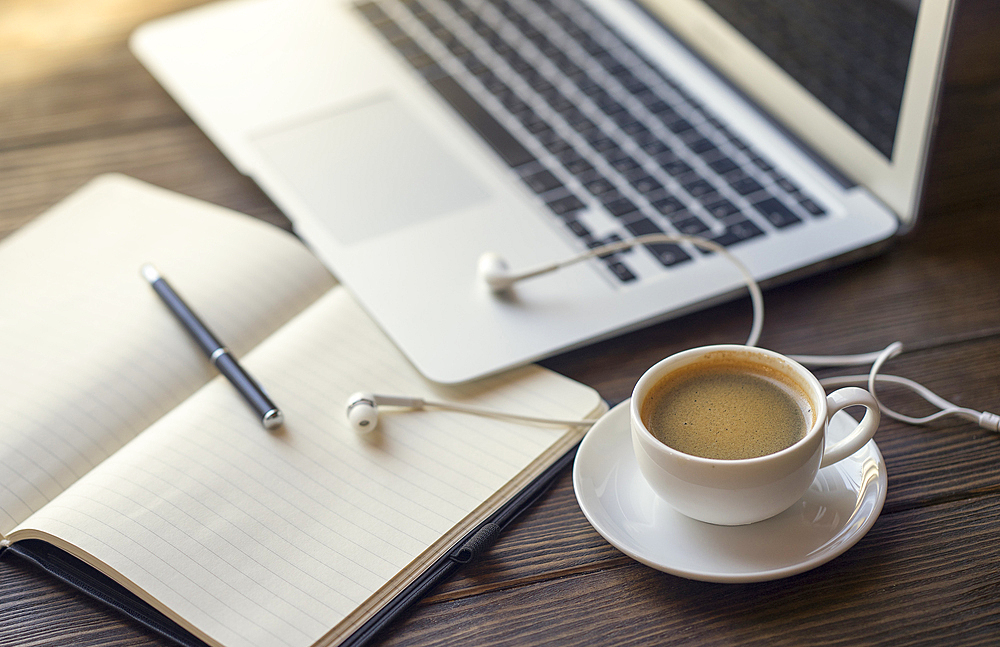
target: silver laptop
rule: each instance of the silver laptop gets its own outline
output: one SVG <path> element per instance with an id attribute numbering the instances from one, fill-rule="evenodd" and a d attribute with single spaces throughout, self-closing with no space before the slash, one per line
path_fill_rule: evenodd
<path id="1" fill-rule="evenodd" d="M 240 170 L 254 179 L 290 217 L 299 233 L 427 378 L 447 384 L 470 380 L 739 295 L 742 278 L 724 259 L 683 244 L 647 245 L 520 284 L 510 294 L 495 296 L 476 276 L 477 259 L 486 251 L 499 252 L 516 270 L 560 259 L 613 240 L 657 231 L 700 235 L 724 244 L 762 280 L 787 278 L 873 252 L 912 225 L 918 209 L 953 5 L 949 0 L 237 0 L 207 6 L 144 25 L 131 40 L 136 55 Z"/>

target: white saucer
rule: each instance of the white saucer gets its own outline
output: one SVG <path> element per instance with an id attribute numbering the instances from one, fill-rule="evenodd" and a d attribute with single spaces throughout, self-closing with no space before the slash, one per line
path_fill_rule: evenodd
<path id="1" fill-rule="evenodd" d="M 573 479 L 577 499 L 587 519 L 606 540 L 630 557 L 653 568 L 687 578 L 715 582 L 751 582 L 775 579 L 801 573 L 838 557 L 866 534 L 880 513 L 886 498 L 887 478 L 883 457 L 873 440 L 853 456 L 820 471 L 806 495 L 790 509 L 770 519 L 750 525 L 730 527 L 707 524 L 681 515 L 655 495 L 638 472 L 631 445 L 628 399 L 610 410 L 592 427 L 580 445 L 574 464 Z M 842 411 L 833 418 L 829 432 L 832 442 L 846 436 L 858 423 Z"/>

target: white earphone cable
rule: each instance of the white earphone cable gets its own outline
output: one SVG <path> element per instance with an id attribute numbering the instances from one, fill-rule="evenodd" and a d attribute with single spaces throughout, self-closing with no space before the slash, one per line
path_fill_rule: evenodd
<path id="1" fill-rule="evenodd" d="M 576 426 L 590 426 L 597 422 L 597 419 L 564 420 L 535 417 L 496 411 L 468 405 L 421 400 L 422 405 L 413 408 L 434 409 L 452 411 L 499 419 L 504 419 L 543 425 Z"/>
<path id="2" fill-rule="evenodd" d="M 640 245 L 662 243 L 687 243 L 720 255 L 725 258 L 740 271 L 748 290 L 752 304 L 753 316 L 750 333 L 745 346 L 756 346 L 763 327 L 763 297 L 760 287 L 747 266 L 723 246 L 711 240 L 697 236 L 662 234 L 647 234 L 593 248 L 577 256 L 520 275 L 519 279 L 528 278 L 597 257 L 611 254 Z"/>
<path id="3" fill-rule="evenodd" d="M 893 375 L 881 375 L 880 371 L 885 362 L 902 353 L 902 343 L 894 342 L 881 351 L 843 356 L 789 355 L 794 360 L 808 367 L 831 367 L 872 365 L 868 374 L 826 378 L 820 381 L 825 386 L 835 386 L 865 384 L 884 414 L 889 417 L 909 424 L 920 425 L 929 423 L 946 416 L 953 415 L 969 420 L 988 430 L 1000 433 L 1000 416 L 986 411 L 982 412 L 957 406 L 934 393 L 925 387 L 909 379 Z M 553 268 L 562 267 L 596 257 L 624 250 L 641 244 L 685 242 L 718 253 L 729 261 L 741 272 L 750 293 L 753 311 L 753 321 L 746 346 L 756 346 L 763 327 L 764 304 L 760 287 L 747 267 L 725 248 L 713 241 L 696 236 L 660 234 L 649 234 L 594 248 L 576 257 L 554 264 Z M 936 413 L 918 418 L 905 415 L 888 408 L 878 397 L 876 387 L 877 383 L 890 383 L 905 386 L 941 410 Z M 524 276 L 535 276 L 545 271 L 538 271 Z"/>
<path id="4" fill-rule="evenodd" d="M 810 367 L 838 367 L 872 364 L 868 374 L 831 377 L 819 380 L 824 387 L 865 384 L 884 415 L 909 424 L 923 425 L 949 415 L 953 415 L 969 420 L 990 431 L 1000 432 L 1000 416 L 986 411 L 981 412 L 955 405 L 912 380 L 894 375 L 881 375 L 880 371 L 885 362 L 902 353 L 902 343 L 894 342 L 881 351 L 842 356 L 790 355 L 791 359 Z M 661 234 L 649 234 L 597 247 L 574 257 L 517 274 L 510 273 L 504 260 L 496 253 L 487 253 L 480 258 L 479 275 L 493 291 L 505 291 L 519 281 L 538 276 L 589 259 L 610 254 L 639 245 L 659 243 L 687 243 L 720 255 L 732 263 L 741 273 L 749 291 L 754 315 L 746 346 L 756 347 L 763 327 L 764 305 L 761 289 L 747 266 L 724 247 L 713 241 L 696 236 Z M 356 393 L 348 399 L 347 416 L 358 431 L 370 431 L 377 423 L 377 405 L 385 405 L 421 409 L 430 408 L 455 411 L 499 419 L 512 420 L 542 425 L 591 426 L 596 420 L 559 420 L 507 413 L 456 403 L 435 402 L 409 396 L 384 396 L 367 393 Z M 904 386 L 940 409 L 937 413 L 922 417 L 911 417 L 889 409 L 878 399 L 876 387 L 880 382 Z"/>

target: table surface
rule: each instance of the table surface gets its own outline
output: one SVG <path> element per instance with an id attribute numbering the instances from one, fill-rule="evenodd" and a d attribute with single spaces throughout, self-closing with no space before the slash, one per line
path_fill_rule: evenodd
<path id="1" fill-rule="evenodd" d="M 923 428 L 885 420 L 876 437 L 888 469 L 888 497 L 881 515 L 867 536 L 843 555 L 805 574 L 757 584 L 711 584 L 682 579 L 641 565 L 610 546 L 588 524 L 576 502 L 568 469 L 552 489 L 501 536 L 493 550 L 440 586 L 380 636 L 381 644 L 532 644 L 542 642 L 612 644 L 893 644 L 944 641 L 948 644 L 995 644 L 1000 633 L 1000 436 L 950 418 Z M 1000 411 L 1000 47 L 1000 5 L 989 0 L 965 0 L 959 8 L 922 219 L 917 229 L 875 258 L 766 291 L 767 319 L 760 345 L 787 353 L 855 353 L 880 349 L 896 339 L 907 348 L 886 370 L 915 379 L 964 407 Z M 48 0 L 6 0 L 0 8 L 0 237 L 11 233 L 99 173 L 120 172 L 285 226 L 289 222 L 249 179 L 239 174 L 127 51 L 127 34 L 142 21 L 196 3 L 191 0 Z M 0 645 L 162 645 L 161 638 L 39 572 L 0 561 Z M 625 399 L 644 369 L 662 357 L 691 346 L 743 340 L 749 325 L 749 301 L 743 299 L 553 358 L 543 364 L 594 387 L 612 404 Z M 887 404 L 923 415 L 928 405 L 886 388 Z"/>

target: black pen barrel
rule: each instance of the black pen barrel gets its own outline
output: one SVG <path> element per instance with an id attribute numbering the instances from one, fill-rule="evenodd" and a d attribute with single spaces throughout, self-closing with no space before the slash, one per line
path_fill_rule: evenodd
<path id="1" fill-rule="evenodd" d="M 269 429 L 274 428 L 281 424 L 280 412 L 263 389 L 242 367 L 228 351 L 219 354 L 214 358 L 213 362 L 218 370 L 233 384 L 256 413 L 265 427 Z"/>
<path id="2" fill-rule="evenodd" d="M 141 272 L 157 294 L 200 347 L 213 364 L 230 382 L 240 393 L 257 415 L 262 425 L 267 429 L 275 429 L 283 424 L 283 415 L 263 389 L 240 365 L 225 346 L 218 340 L 208 328 L 166 281 L 152 266 L 147 264 L 141 268 Z"/>
<path id="3" fill-rule="evenodd" d="M 166 280 L 161 277 L 151 283 L 152 287 L 174 315 L 182 324 L 185 329 L 198 344 L 209 357 L 218 349 L 224 346 L 209 329 L 173 290 Z"/>

